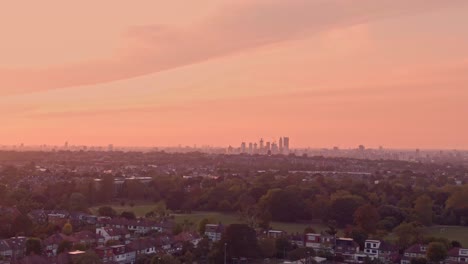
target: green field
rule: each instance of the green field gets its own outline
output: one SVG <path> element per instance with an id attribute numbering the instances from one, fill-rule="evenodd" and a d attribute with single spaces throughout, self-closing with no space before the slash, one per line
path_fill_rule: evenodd
<path id="1" fill-rule="evenodd" d="M 192 223 L 196 226 L 199 221 L 205 218 L 209 219 L 213 222 L 220 222 L 225 225 L 228 225 L 234 223 L 242 223 L 242 221 L 238 215 L 233 213 L 213 212 L 206 212 L 198 211 L 188 214 L 173 214 L 176 222 L 179 223 L 183 223 L 184 221 L 188 221 Z M 138 203 L 138 204 L 131 206 L 127 204 L 123 206 L 119 204 L 115 204 L 109 205 L 120 214 L 120 213 L 124 211 L 130 211 L 134 212 L 137 217 L 143 217 L 149 212 L 153 210 L 156 204 L 146 203 Z M 306 227 L 311 225 L 300 223 L 294 223 L 272 222 L 271 225 L 273 229 L 283 230 L 289 233 L 302 233 Z M 313 228 L 318 232 L 326 229 L 326 227 L 322 225 L 318 224 L 312 224 Z M 89 209 L 92 213 L 97 215 L 97 212 L 100 206 L 96 206 Z"/>
<path id="2" fill-rule="evenodd" d="M 201 219 L 206 218 L 210 219 L 213 222 L 220 222 L 225 225 L 228 225 L 234 223 L 242 223 L 242 221 L 238 215 L 233 213 L 211 212 L 206 212 L 198 211 L 190 214 L 173 214 L 176 222 L 179 223 L 186 221 L 193 223 L 195 228 Z M 433 226 L 425 229 L 426 236 L 430 236 L 447 238 L 449 240 L 456 240 L 462 243 L 466 248 L 468 245 L 468 227 L 450 226 Z M 128 205 L 122 206 L 118 204 L 110 205 L 119 213 L 126 211 L 132 211 L 139 217 L 144 217 L 146 213 L 154 210 L 155 204 L 149 203 L 140 203 L 133 206 Z M 308 225 L 301 223 L 294 223 L 272 222 L 271 225 L 273 229 L 283 230 L 289 233 L 302 233 Z M 313 228 L 318 232 L 325 230 L 326 226 L 319 224 L 312 224 Z M 91 207 L 90 209 L 93 214 L 97 214 L 97 210 L 101 206 Z"/>
<path id="3" fill-rule="evenodd" d="M 122 206 L 119 204 L 112 204 L 108 206 L 110 206 L 116 211 L 120 214 L 124 211 L 129 211 L 134 212 L 137 217 L 143 217 L 147 214 L 146 213 L 150 212 L 154 209 L 155 205 L 156 204 L 150 203 L 139 203 L 131 207 L 129 204 Z M 93 214 L 97 215 L 97 214 L 99 207 L 103 206 L 105 205 L 101 205 L 99 206 L 91 207 L 90 210 Z"/>
<path id="4" fill-rule="evenodd" d="M 425 229 L 425 232 L 426 236 L 429 236 L 446 238 L 451 241 L 452 240 L 456 240 L 460 242 L 464 247 L 468 247 L 468 227 L 454 226 L 432 226 L 434 227 L 429 227 Z"/>

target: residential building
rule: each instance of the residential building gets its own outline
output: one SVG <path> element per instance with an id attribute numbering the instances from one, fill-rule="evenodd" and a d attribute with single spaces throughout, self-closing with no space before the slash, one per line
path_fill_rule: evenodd
<path id="1" fill-rule="evenodd" d="M 205 234 L 208 238 L 214 242 L 219 241 L 221 240 L 222 234 L 224 230 L 224 226 L 221 224 L 207 224 L 205 227 Z"/>
<path id="2" fill-rule="evenodd" d="M 409 264 L 411 263 L 411 259 L 416 258 L 426 258 L 427 249 L 427 245 L 421 244 L 417 244 L 413 245 L 407 249 L 405 251 L 400 263 L 403 264 Z"/>
<path id="3" fill-rule="evenodd" d="M 452 248 L 448 253 L 448 257 L 446 261 L 445 260 L 445 264 L 465 263 L 468 263 L 468 249 L 464 248 Z"/>

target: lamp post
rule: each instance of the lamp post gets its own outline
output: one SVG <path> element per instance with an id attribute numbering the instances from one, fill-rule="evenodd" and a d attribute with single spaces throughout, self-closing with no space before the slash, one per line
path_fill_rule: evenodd
<path id="1" fill-rule="evenodd" d="M 228 263 L 227 262 L 227 243 L 224 243 L 224 264 Z"/>

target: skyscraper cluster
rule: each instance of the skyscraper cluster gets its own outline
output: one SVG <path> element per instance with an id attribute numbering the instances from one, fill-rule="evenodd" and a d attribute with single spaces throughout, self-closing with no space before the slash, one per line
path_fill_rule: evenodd
<path id="1" fill-rule="evenodd" d="M 227 152 L 229 154 L 240 154 L 238 153 L 247 154 L 260 154 L 264 155 L 279 154 L 289 154 L 290 150 L 290 141 L 289 137 L 279 137 L 278 143 L 275 141 L 265 141 L 262 137 L 257 144 L 257 142 L 248 142 L 250 143 L 242 142 L 239 148 L 235 148 L 231 146 L 228 147 Z"/>

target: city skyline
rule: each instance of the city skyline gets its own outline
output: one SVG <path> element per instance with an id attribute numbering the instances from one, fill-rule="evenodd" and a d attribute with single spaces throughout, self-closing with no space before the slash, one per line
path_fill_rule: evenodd
<path id="1" fill-rule="evenodd" d="M 29 2 L 26 10 L 22 1 L 7 2 L 0 11 L 0 30 L 4 34 L 0 46 L 0 144 L 17 145 L 63 144 L 66 140 L 80 145 L 151 146 L 203 145 L 224 146 L 240 141 L 255 141 L 260 134 L 270 141 L 271 135 L 290 135 L 297 147 L 333 147 L 350 148 L 361 144 L 374 147 L 420 149 L 468 149 L 468 123 L 462 118 L 468 114 L 468 79 L 465 73 L 468 69 L 468 3 L 463 0 L 444 1 L 432 0 L 370 0 L 354 1 L 332 0 L 254 0 L 250 1 L 210 0 L 200 2 L 144 0 L 139 3 L 85 0 L 74 3 L 55 1 Z"/>

